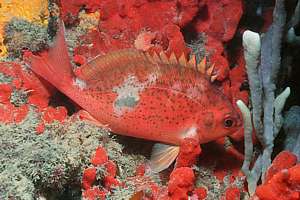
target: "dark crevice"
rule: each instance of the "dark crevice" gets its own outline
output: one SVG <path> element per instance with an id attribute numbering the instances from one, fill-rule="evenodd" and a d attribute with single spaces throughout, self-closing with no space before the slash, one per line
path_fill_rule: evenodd
<path id="1" fill-rule="evenodd" d="M 73 114 L 78 111 L 78 107 L 75 102 L 74 102 L 65 95 L 59 91 L 58 91 L 52 96 L 51 97 L 49 102 L 49 106 L 57 107 L 59 106 L 63 106 L 67 109 L 68 113 L 69 116 Z"/>
<path id="2" fill-rule="evenodd" d="M 199 35 L 198 36 L 197 32 L 195 28 L 195 23 L 199 21 L 203 21 L 207 20 L 209 15 L 208 14 L 208 9 L 206 5 L 204 6 L 198 10 L 197 14 L 194 17 L 187 25 L 182 28 L 182 30 L 181 30 L 184 37 L 185 42 L 189 44 L 190 44 L 194 41 L 198 39 Z"/>

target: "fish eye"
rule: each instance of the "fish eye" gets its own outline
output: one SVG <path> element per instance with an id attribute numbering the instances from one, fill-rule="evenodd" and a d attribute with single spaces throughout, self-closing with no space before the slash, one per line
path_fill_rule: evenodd
<path id="1" fill-rule="evenodd" d="M 229 128 L 233 126 L 234 124 L 234 122 L 232 118 L 229 117 L 225 119 L 224 122 L 224 126 L 227 128 Z"/>

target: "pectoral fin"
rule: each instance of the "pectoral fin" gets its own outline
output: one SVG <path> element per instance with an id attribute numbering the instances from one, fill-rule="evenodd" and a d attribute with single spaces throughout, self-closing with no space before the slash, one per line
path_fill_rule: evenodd
<path id="1" fill-rule="evenodd" d="M 167 168 L 174 162 L 177 157 L 179 153 L 179 146 L 175 146 L 158 143 L 153 146 L 152 153 L 150 161 L 150 167 L 153 172 L 157 172 L 157 173 Z"/>

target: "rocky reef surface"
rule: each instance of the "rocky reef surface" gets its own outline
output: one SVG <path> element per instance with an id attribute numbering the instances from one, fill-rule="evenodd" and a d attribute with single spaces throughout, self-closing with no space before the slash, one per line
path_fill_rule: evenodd
<path id="1" fill-rule="evenodd" d="M 300 115 L 298 106 L 300 101 L 298 61 L 299 57 L 299 27 L 300 1 L 270 0 L 126 0 L 35 0 L 28 3 L 23 0 L 0 1 L 0 199 L 83 199 L 92 200 L 97 199 L 164 200 L 205 199 L 236 200 L 240 199 L 283 200 L 293 200 L 300 199 L 300 171 L 298 162 L 300 149 L 298 140 Z M 186 140 L 181 146 L 177 163 L 160 173 L 152 172 L 148 164 L 153 142 L 139 139 L 115 135 L 106 128 L 90 120 L 89 114 L 47 82 L 33 73 L 22 59 L 26 52 L 41 53 L 51 47 L 58 25 L 58 19 L 62 19 L 66 26 L 66 39 L 73 69 L 76 70 L 96 56 L 106 54 L 117 49 L 132 48 L 151 53 L 165 52 L 169 57 L 173 52 L 178 59 L 183 53 L 186 57 L 195 56 L 197 63 L 204 59 L 208 65 L 214 65 L 214 69 L 217 74 L 214 84 L 231 100 L 234 107 L 239 108 L 244 119 L 244 129 L 231 135 L 200 146 L 192 140 Z"/>

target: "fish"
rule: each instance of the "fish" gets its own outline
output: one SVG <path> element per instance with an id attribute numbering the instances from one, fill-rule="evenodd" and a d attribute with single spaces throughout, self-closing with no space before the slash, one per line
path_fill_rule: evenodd
<path id="1" fill-rule="evenodd" d="M 178 58 L 173 53 L 168 57 L 164 52 L 151 54 L 133 48 L 116 50 L 103 55 L 97 56 L 74 71 L 69 56 L 65 36 L 65 28 L 63 22 L 59 20 L 59 27 L 52 46 L 46 51 L 39 53 L 31 53 L 27 55 L 25 61 L 33 72 L 50 83 L 80 106 L 101 124 L 105 124 L 115 134 L 140 138 L 157 142 L 153 147 L 150 164 L 153 171 L 159 172 L 169 167 L 177 158 L 181 142 L 186 138 L 193 138 L 200 144 L 206 143 L 231 134 L 239 130 L 242 125 L 241 118 L 238 112 L 233 106 L 229 98 L 212 83 L 215 78 L 212 66 L 208 68 L 204 59 L 197 65 L 194 55 L 188 60 L 184 54 Z"/>

